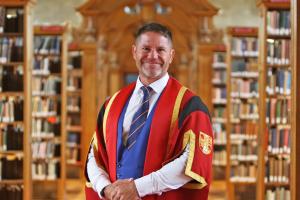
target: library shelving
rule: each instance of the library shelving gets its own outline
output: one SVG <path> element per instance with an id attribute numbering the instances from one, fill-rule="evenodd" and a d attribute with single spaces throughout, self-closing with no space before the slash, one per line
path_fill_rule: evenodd
<path id="1" fill-rule="evenodd" d="M 54 25 L 50 26 L 34 26 L 34 47 L 32 71 L 32 161 L 33 199 L 64 199 L 65 189 L 66 165 L 66 111 L 66 91 L 67 69 L 67 46 L 66 35 L 67 27 L 62 25 Z M 43 186 L 47 183 L 47 187 Z"/>
<path id="2" fill-rule="evenodd" d="M 226 171 L 226 136 L 227 112 L 226 107 L 227 103 L 226 82 L 227 71 L 226 58 L 226 49 L 225 45 L 215 45 L 213 52 L 212 75 L 212 98 L 212 124 L 214 132 L 214 146 L 213 169 L 213 181 L 225 181 L 226 177 L 224 171 Z"/>
<path id="3" fill-rule="evenodd" d="M 292 106 L 293 72 L 294 70 L 291 64 L 291 53 L 292 49 L 291 36 L 291 22 L 290 1 L 284 0 L 267 0 L 257 2 L 262 14 L 261 16 L 260 39 L 261 42 L 260 47 L 260 80 L 259 84 L 260 104 L 259 114 L 261 119 L 260 121 L 259 158 L 259 178 L 257 186 L 257 199 L 265 200 L 274 199 L 292 199 L 291 191 L 293 187 L 291 187 L 292 170 L 291 165 L 291 144 L 293 137 L 294 128 L 292 128 L 292 118 L 291 113 L 293 109 Z"/>
<path id="4" fill-rule="evenodd" d="M 300 25 L 299 27 L 300 19 L 300 6 L 299 1 L 295 0 L 291 0 L 291 8 L 292 16 L 291 21 L 292 21 L 291 25 L 292 29 L 291 36 L 291 40 L 294 45 L 292 49 L 292 79 L 293 79 L 292 84 L 292 113 L 292 121 L 291 123 L 292 127 L 291 158 L 291 188 L 295 188 L 291 190 L 291 199 L 293 200 L 300 199 L 300 191 L 295 187 L 300 184 L 300 173 L 296 173 L 299 168 L 300 158 L 300 149 L 299 144 L 297 147 L 297 141 L 299 141 L 300 131 L 299 127 L 300 123 L 300 108 L 299 104 L 300 100 L 300 79 L 297 77 L 300 77 L 300 72 L 299 68 L 300 64 L 300 49 L 295 47 L 300 47 Z"/>
<path id="5" fill-rule="evenodd" d="M 0 192 L 1 196 L 8 200 L 13 199 L 19 200 L 23 199 L 27 200 L 31 199 L 31 175 L 30 171 L 31 165 L 30 141 L 30 131 L 31 119 L 30 115 L 31 99 L 31 91 L 30 74 L 32 46 L 31 13 L 34 2 L 27 0 L 1 0 L 0 3 L 0 90 L 0 179 Z"/>
<path id="6" fill-rule="evenodd" d="M 292 92 L 291 96 L 292 100 L 291 122 L 292 130 L 291 153 L 291 182 L 290 180 L 291 188 L 291 198 L 289 199 L 295 200 L 300 199 L 300 191 L 296 189 L 296 186 L 300 184 L 300 173 L 296 173 L 299 172 L 299 161 L 300 147 L 297 143 L 299 144 L 300 128 L 299 130 L 300 110 L 299 104 L 300 100 L 300 79 L 297 77 L 300 77 L 300 72 L 299 68 L 300 64 L 300 25 L 299 27 L 300 19 L 300 3 L 296 0 L 291 0 L 291 25 L 292 29 L 291 34 L 291 40 L 293 45 L 292 48 L 292 58 L 291 62 L 292 70 Z"/>
<path id="7" fill-rule="evenodd" d="M 83 53 L 78 44 L 74 42 L 68 45 L 68 58 L 67 81 L 67 125 L 66 129 L 67 133 L 66 158 L 67 166 L 67 170 L 66 179 L 80 179 L 82 174 L 81 150 L 82 148 L 81 144 L 82 133 L 82 129 L 81 110 L 82 106 L 81 102 L 82 100 L 81 96 L 82 84 L 82 57 Z"/>
<path id="8" fill-rule="evenodd" d="M 257 159 L 258 161 L 257 150 L 258 120 L 258 40 L 258 29 L 254 27 L 229 27 L 227 30 L 228 37 L 227 54 L 227 109 L 227 164 L 227 170 L 228 198 L 231 199 L 239 198 L 248 199 L 255 199 L 255 189 L 257 169 Z"/>

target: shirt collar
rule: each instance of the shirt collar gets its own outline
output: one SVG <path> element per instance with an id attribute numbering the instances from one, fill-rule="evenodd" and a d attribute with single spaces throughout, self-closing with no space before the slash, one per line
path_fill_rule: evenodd
<path id="1" fill-rule="evenodd" d="M 169 75 L 167 72 L 164 76 L 154 82 L 149 85 L 153 90 L 156 93 L 160 94 L 166 86 L 169 79 Z M 135 88 L 133 93 L 137 93 L 142 86 L 144 86 L 142 82 L 140 81 L 139 77 L 138 77 Z"/>

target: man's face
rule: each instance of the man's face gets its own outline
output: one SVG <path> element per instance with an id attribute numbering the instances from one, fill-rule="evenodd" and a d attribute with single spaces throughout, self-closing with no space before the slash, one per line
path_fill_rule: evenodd
<path id="1" fill-rule="evenodd" d="M 159 33 L 153 32 L 146 32 L 141 34 L 137 40 L 135 45 L 133 45 L 132 49 L 133 57 L 136 63 L 139 73 L 140 77 L 142 81 L 146 81 L 147 83 L 151 83 L 161 78 L 167 72 L 170 65 L 173 59 L 175 51 L 172 47 L 171 42 L 164 36 Z"/>

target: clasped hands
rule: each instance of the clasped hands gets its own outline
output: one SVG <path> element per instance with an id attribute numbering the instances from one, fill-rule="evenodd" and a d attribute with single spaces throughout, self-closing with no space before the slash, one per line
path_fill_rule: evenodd
<path id="1" fill-rule="evenodd" d="M 111 184 L 105 187 L 104 191 L 104 195 L 106 200 L 139 200 L 141 199 L 138 194 L 135 184 L 133 179 L 125 179 L 121 180 L 118 180 Z"/>

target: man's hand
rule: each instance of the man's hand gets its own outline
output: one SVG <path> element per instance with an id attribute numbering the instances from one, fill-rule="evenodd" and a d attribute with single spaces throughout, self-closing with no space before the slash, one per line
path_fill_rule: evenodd
<path id="1" fill-rule="evenodd" d="M 107 186 L 104 191 L 105 197 L 105 199 L 110 200 L 136 200 L 140 199 L 134 182 L 133 179 L 126 179 L 122 180 L 118 180 L 110 185 Z"/>

